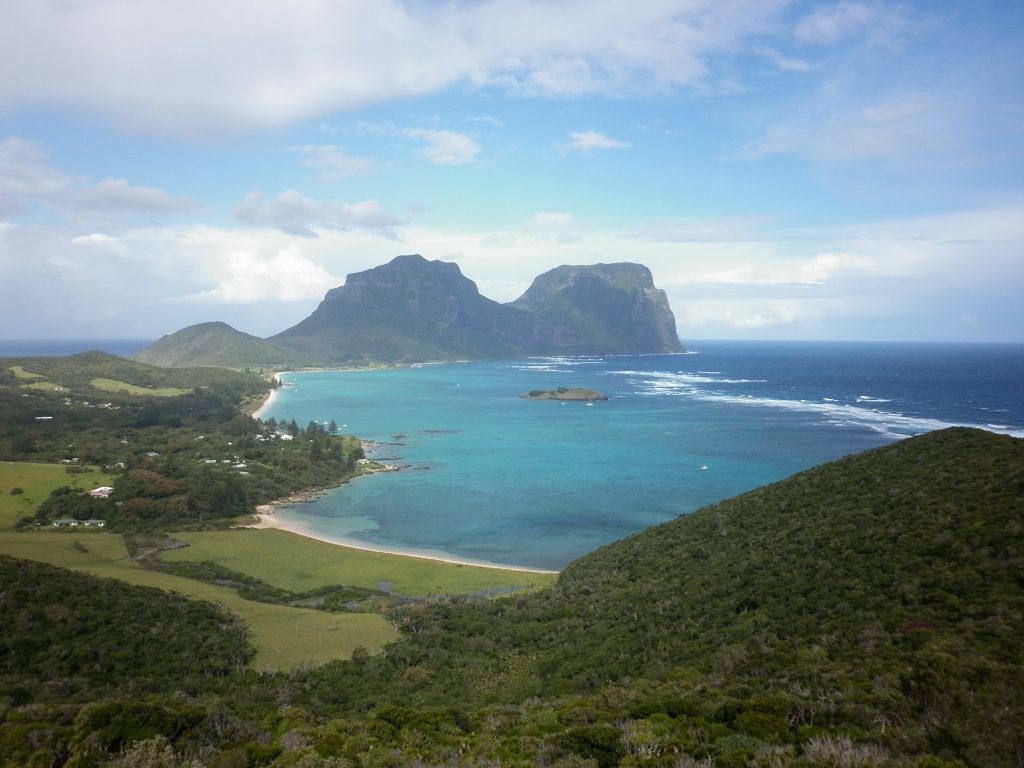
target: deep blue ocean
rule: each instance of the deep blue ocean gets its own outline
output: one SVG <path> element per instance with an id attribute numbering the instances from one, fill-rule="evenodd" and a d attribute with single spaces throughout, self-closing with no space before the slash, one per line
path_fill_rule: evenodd
<path id="1" fill-rule="evenodd" d="M 54 339 L 32 340 L 0 340 L 0 358 L 68 356 L 79 353 L 97 350 L 120 356 L 126 357 L 140 351 L 153 343 L 154 339 Z"/>
<path id="2" fill-rule="evenodd" d="M 403 471 L 362 477 L 311 502 L 279 509 L 278 514 L 319 535 L 377 546 L 515 565 L 559 569 L 583 554 L 649 526 L 841 456 L 949 425 L 970 425 L 1024 437 L 1024 345 L 690 341 L 686 354 L 571 358 L 564 357 L 435 365 L 377 371 L 296 373 L 283 376 L 287 385 L 263 416 L 300 422 L 335 420 L 345 431 L 372 443 L 369 456 L 408 467 Z M 593 404 L 520 400 L 522 392 L 560 387 L 595 387 L 611 399 Z"/>

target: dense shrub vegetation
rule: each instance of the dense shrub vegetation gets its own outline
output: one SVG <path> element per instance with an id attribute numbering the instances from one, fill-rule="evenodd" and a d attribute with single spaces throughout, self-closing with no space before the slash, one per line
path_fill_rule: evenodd
<path id="1" fill-rule="evenodd" d="M 597 551 L 570 566 L 554 587 L 537 594 L 486 600 L 451 600 L 403 608 L 394 615 L 407 635 L 377 658 L 357 652 L 352 660 L 278 675 L 233 672 L 201 660 L 179 672 L 172 644 L 139 661 L 128 674 L 111 669 L 90 692 L 68 676 L 97 663 L 90 642 L 59 644 L 53 636 L 74 637 L 79 614 L 87 629 L 113 602 L 83 577 L 71 608 L 62 613 L 64 587 L 24 588 L 18 601 L 0 600 L 6 647 L 35 649 L 42 631 L 52 652 L 19 650 L 10 657 L 27 659 L 23 673 L 10 661 L 0 705 L 0 754 L 23 765 L 358 766 L 875 766 L 1008 768 L 1021 765 L 1024 739 L 1024 441 L 957 428 L 930 434 L 820 467 L 673 521 Z M 160 626 L 159 636 L 180 631 L 162 611 L 183 613 L 151 597 L 157 615 L 136 624 L 131 609 L 108 609 L 126 645 L 121 651 L 116 630 L 98 640 L 132 659 L 131 626 Z M 224 660 L 222 645 L 196 647 Z"/>

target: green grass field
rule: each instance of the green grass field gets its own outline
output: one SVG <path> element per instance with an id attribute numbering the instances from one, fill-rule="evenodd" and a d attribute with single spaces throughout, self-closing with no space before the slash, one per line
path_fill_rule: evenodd
<path id="1" fill-rule="evenodd" d="M 40 503 L 55 489 L 62 486 L 69 486 L 86 490 L 105 485 L 111 485 L 113 481 L 109 474 L 95 468 L 90 468 L 81 473 L 69 474 L 65 465 L 18 462 L 1 462 L 0 467 L 0 530 L 10 528 L 19 518 L 32 515 Z M 11 496 L 11 490 L 17 487 L 23 489 L 24 493 Z"/>
<path id="2" fill-rule="evenodd" d="M 26 370 L 22 365 L 9 366 L 9 370 L 14 374 L 15 378 L 22 379 L 27 379 L 46 378 L 41 374 L 33 373 Z"/>
<path id="3" fill-rule="evenodd" d="M 171 397 L 186 394 L 191 390 L 172 387 L 148 388 L 109 378 L 95 378 L 90 381 L 91 386 L 100 390 L 114 392 L 122 392 L 135 395 L 145 395 L 167 397 Z"/>
<path id="4" fill-rule="evenodd" d="M 274 586 L 299 592 L 330 584 L 344 584 L 376 589 L 386 584 L 390 590 L 407 597 L 435 595 L 474 594 L 503 588 L 536 589 L 552 583 L 557 575 L 487 568 L 364 551 L 318 541 L 280 530 L 235 529 L 226 531 L 175 533 L 175 538 L 188 543 L 190 547 L 161 553 L 165 561 L 214 561 L 232 570 L 250 575 Z"/>
<path id="5" fill-rule="evenodd" d="M 84 490 L 113 483 L 112 476 L 96 469 L 70 475 L 64 465 L 0 462 L 0 553 L 35 560 L 145 586 L 151 586 L 218 603 L 245 620 L 258 651 L 251 665 L 254 669 L 288 669 L 348 657 L 358 645 L 376 653 L 387 642 L 397 638 L 396 630 L 383 617 L 370 613 L 344 614 L 264 604 L 243 599 L 232 589 L 147 570 L 127 558 L 122 536 L 95 530 L 40 530 L 21 532 L 7 530 L 20 518 L 31 514 L 53 489 L 67 484 Z M 237 529 L 228 531 L 178 533 L 174 535 L 191 546 L 162 553 L 165 560 L 197 561 L 210 560 L 282 588 L 301 592 L 332 583 L 388 589 L 409 597 L 443 594 L 472 594 L 505 588 L 536 589 L 554 582 L 554 575 L 492 569 L 362 551 L 321 542 L 278 530 Z M 23 488 L 24 494 L 10 495 L 13 487 Z"/>
<path id="6" fill-rule="evenodd" d="M 45 380 L 41 381 L 32 381 L 32 382 L 19 385 L 21 389 L 28 389 L 52 392 L 69 391 L 64 388 L 50 381 Z"/>
<path id="7" fill-rule="evenodd" d="M 144 586 L 151 586 L 219 604 L 243 619 L 251 632 L 258 651 L 250 666 L 258 670 L 270 669 L 283 670 L 303 665 L 318 665 L 334 659 L 348 658 L 356 647 L 362 646 L 375 653 L 386 643 L 397 638 L 397 632 L 383 617 L 371 614 L 337 614 L 307 609 L 269 605 L 241 599 L 233 590 L 147 570 L 127 558 L 121 536 L 95 531 L 45 531 L 19 532 L 0 532 L 0 553 L 30 559 Z"/>

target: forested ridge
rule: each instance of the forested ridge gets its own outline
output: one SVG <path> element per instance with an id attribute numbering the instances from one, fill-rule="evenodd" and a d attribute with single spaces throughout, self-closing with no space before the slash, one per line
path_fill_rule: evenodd
<path id="1" fill-rule="evenodd" d="M 90 703 L 60 698 L 60 683 L 8 670 L 0 697 L 0 751 L 13 765 L 306 766 L 876 766 L 1020 766 L 1024 760 L 1024 648 L 1024 442 L 975 430 L 951 428 L 818 467 L 612 544 L 570 565 L 554 587 L 536 594 L 493 599 L 455 599 L 404 607 L 392 615 L 407 634 L 378 657 L 359 653 L 350 661 L 274 675 L 237 671 L 192 678 L 141 665 L 129 680 L 112 673 Z M 32 632 L 25 610 L 53 611 L 60 589 L 39 593 L 35 605 L 0 603 L 6 633 Z M 138 707 L 123 706 L 129 690 Z"/>

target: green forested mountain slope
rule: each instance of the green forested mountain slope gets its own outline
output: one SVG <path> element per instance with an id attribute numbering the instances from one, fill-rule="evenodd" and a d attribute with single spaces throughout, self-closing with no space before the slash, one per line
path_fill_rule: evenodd
<path id="1" fill-rule="evenodd" d="M 218 678 L 243 668 L 252 652 L 247 643 L 245 627 L 238 618 L 216 607 L 147 587 L 130 586 L 114 579 L 105 579 L 44 564 L 0 555 L 0 690 L 14 702 L 32 700 L 63 703 L 86 700 L 112 690 L 159 691 L 166 677 L 176 679 L 185 687 Z"/>
<path id="2" fill-rule="evenodd" d="M 174 742 L 165 765 L 254 766 L 669 766 L 756 767 L 887 766 L 891 768 L 1020 767 L 1024 748 L 1024 441 L 975 430 L 950 428 L 815 468 L 609 545 L 569 566 L 552 589 L 521 597 L 451 600 L 406 608 L 393 616 L 408 635 L 383 654 L 280 675 L 230 675 L 198 698 L 170 680 L 168 701 L 150 696 L 146 705 L 173 711 L 185 694 L 195 712 L 189 727 L 154 726 L 119 710 L 118 733 L 162 734 Z M 88 742 L 89 766 L 106 764 L 88 713 L 0 705 L 0 748 L 29 750 L 39 730 L 67 721 L 66 756 Z M 39 680 L 24 699 L 48 700 L 48 683 Z"/>
<path id="3" fill-rule="evenodd" d="M 441 606 L 406 617 L 413 639 L 388 655 L 382 675 L 405 681 L 397 667 L 429 669 L 429 683 L 397 686 L 401 699 L 433 704 L 453 695 L 483 704 L 565 695 L 597 695 L 610 684 L 682 701 L 673 707 L 714 715 L 727 726 L 770 743 L 798 742 L 823 726 L 871 738 L 899 752 L 935 752 L 982 765 L 1018 765 L 1024 709 L 1024 442 L 975 430 L 955 429 L 929 434 L 813 469 L 615 543 L 570 565 L 554 588 L 537 595 L 465 609 Z"/>

